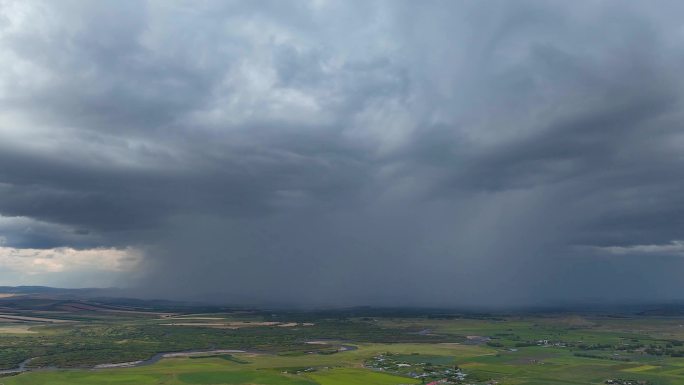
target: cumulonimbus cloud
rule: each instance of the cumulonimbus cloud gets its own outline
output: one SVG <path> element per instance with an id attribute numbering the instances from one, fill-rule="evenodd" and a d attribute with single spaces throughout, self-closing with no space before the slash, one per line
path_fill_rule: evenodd
<path id="1" fill-rule="evenodd" d="M 632 245 L 664 245 L 682 237 L 679 224 L 684 213 L 681 58 L 683 54 L 678 2 L 553 4 L 538 1 L 477 3 L 356 1 L 148 2 L 88 3 L 84 2 L 3 1 L 0 7 L 0 216 L 0 231 L 6 248 L 76 251 L 60 265 L 66 272 L 109 257 L 91 250 L 134 250 L 141 255 L 139 293 L 206 298 L 227 302 L 326 304 L 417 304 L 430 305 L 527 303 L 584 296 L 664 298 L 663 293 L 679 293 L 682 285 L 663 278 L 651 285 L 649 277 L 666 277 L 684 268 L 682 259 L 662 258 L 654 264 L 650 248 Z M 638 283 L 618 293 L 609 283 L 614 273 Z M 619 262 L 602 259 L 597 250 L 630 254 Z"/>

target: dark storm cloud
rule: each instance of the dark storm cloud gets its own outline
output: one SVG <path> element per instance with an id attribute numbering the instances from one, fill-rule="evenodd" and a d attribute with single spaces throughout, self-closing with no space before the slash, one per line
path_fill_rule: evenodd
<path id="1" fill-rule="evenodd" d="M 524 304 L 558 298 L 671 299 L 683 288 L 673 277 L 684 268 L 681 250 L 684 186 L 681 69 L 684 33 L 677 19 L 679 3 L 596 2 L 567 5 L 538 2 L 209 2 L 101 2 L 69 1 L 56 6 L 49 2 L 4 2 L 0 9 L 0 220 L 4 245 L 18 248 L 91 247 L 132 247 L 145 253 L 140 292 L 235 302 L 319 304 Z M 619 290 L 614 285 L 627 279 L 634 284 Z"/>
<path id="2" fill-rule="evenodd" d="M 24 217 L 19 218 L 15 217 L 2 217 L 0 220 L 0 233 L 3 235 L 0 239 L 0 247 L 29 248 L 49 248 L 62 246 L 66 243 L 77 244 L 86 247 L 98 247 L 104 240 L 100 238 L 92 235 L 89 231 L 81 229 L 75 229 L 64 226 L 32 220 Z"/>

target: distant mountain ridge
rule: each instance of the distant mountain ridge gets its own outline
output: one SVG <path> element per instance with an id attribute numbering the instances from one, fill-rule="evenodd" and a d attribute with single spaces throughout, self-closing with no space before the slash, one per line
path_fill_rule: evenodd
<path id="1" fill-rule="evenodd" d="M 195 302 L 148 298 L 136 298 L 135 293 L 125 289 L 115 288 L 58 288 L 46 286 L 0 286 L 0 313 L 4 311 L 70 311 L 68 312 L 95 310 L 99 311 L 110 310 L 123 310 L 128 311 L 132 310 L 155 311 L 167 310 L 176 311 L 205 311 L 212 312 L 226 309 L 226 307 L 211 305 Z"/>
<path id="2" fill-rule="evenodd" d="M 44 286 L 0 286 L 0 293 L 13 294 L 67 294 L 71 293 L 75 294 L 100 293 L 111 291 L 117 289 L 89 288 L 59 288 Z"/>

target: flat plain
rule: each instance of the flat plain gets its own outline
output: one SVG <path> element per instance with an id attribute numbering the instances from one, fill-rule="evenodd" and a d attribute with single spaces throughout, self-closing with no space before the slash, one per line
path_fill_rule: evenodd
<path id="1" fill-rule="evenodd" d="M 470 313 L 357 309 L 322 312 L 281 312 L 241 309 L 113 305 L 89 300 L 9 296 L 2 299 L 7 320 L 0 326 L 0 367 L 6 371 L 0 381 L 4 385 L 137 385 L 156 384 L 179 385 L 211 384 L 310 385 L 501 384 L 538 385 L 547 384 L 684 384 L 684 318 L 677 315 L 647 314 L 578 314 L 556 313 L 520 314 L 474 314 Z"/>

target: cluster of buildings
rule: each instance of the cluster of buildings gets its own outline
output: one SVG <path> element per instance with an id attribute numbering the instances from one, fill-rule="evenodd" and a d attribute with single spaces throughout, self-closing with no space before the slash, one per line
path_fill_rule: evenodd
<path id="1" fill-rule="evenodd" d="M 410 361 L 403 360 L 401 355 L 395 355 L 388 353 L 376 356 L 372 359 L 366 362 L 365 366 L 373 370 L 384 371 L 423 380 L 427 385 L 437 385 L 460 384 L 466 379 L 467 375 L 456 366 L 441 365 L 430 363 L 429 360 L 422 362 L 417 358 Z"/>
<path id="2" fill-rule="evenodd" d="M 616 379 L 608 379 L 604 381 L 605 384 L 612 385 L 649 385 L 649 382 L 645 380 L 623 379 L 618 378 Z"/>

